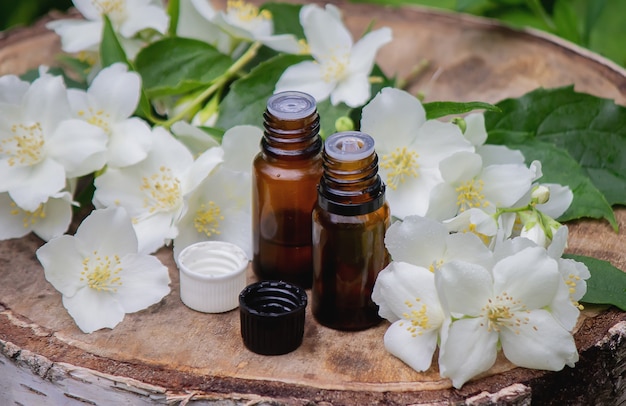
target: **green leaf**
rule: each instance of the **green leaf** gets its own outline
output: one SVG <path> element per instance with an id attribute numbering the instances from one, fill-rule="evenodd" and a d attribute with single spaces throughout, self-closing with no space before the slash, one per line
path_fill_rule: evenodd
<path id="1" fill-rule="evenodd" d="M 333 106 L 328 99 L 322 102 L 316 104 L 320 118 L 320 134 L 323 139 L 325 139 L 337 131 L 335 123 L 338 118 L 345 116 L 350 116 L 353 109 L 342 103 L 336 106 Z"/>
<path id="2" fill-rule="evenodd" d="M 613 305 L 626 312 L 626 273 L 619 269 L 613 266 L 610 262 L 586 256 L 574 255 L 567 254 L 562 257 L 584 263 L 589 269 L 591 276 L 587 281 L 587 290 L 581 302 L 592 304 L 608 304 Z"/>
<path id="3" fill-rule="evenodd" d="M 62 76 L 67 87 L 82 89 L 86 89 L 87 85 L 84 83 L 75 81 L 73 78 L 69 77 L 63 69 L 58 67 L 51 67 L 46 72 L 54 76 Z M 35 80 L 40 77 L 39 68 L 35 69 L 32 69 L 19 76 L 22 80 L 32 83 Z"/>
<path id="4" fill-rule="evenodd" d="M 579 20 L 575 10 L 571 3 L 571 0 L 557 0 L 554 6 L 553 15 L 553 20 L 556 27 L 556 33 L 563 38 L 575 43 L 580 44 L 582 40 L 581 35 L 581 28 L 579 25 Z"/>
<path id="5" fill-rule="evenodd" d="M 574 91 L 572 86 L 552 89 L 537 89 L 517 99 L 508 99 L 496 104 L 503 112 L 498 114 L 486 112 L 485 123 L 489 134 L 488 143 L 509 145 L 514 148 L 523 143 L 528 143 L 526 160 L 538 159 L 542 145 L 533 143 L 533 141 L 549 144 L 554 147 L 548 155 L 544 154 L 541 160 L 545 167 L 543 181 L 560 177 L 568 179 L 569 175 L 564 168 L 551 164 L 552 152 L 559 150 L 566 152 L 578 163 L 593 184 L 605 198 L 607 205 L 626 204 L 626 108 L 616 105 L 613 101 Z M 615 226 L 614 217 L 603 216 Z M 567 170 L 576 169 L 569 166 Z M 561 184 L 569 184 L 568 180 Z"/>
<path id="6" fill-rule="evenodd" d="M 260 9 L 269 11 L 272 15 L 272 20 L 274 24 L 274 35 L 285 34 L 292 34 L 299 38 L 304 38 L 304 34 L 303 29 L 299 21 L 299 15 L 302 5 L 283 3 L 266 3 Z"/>
<path id="7" fill-rule="evenodd" d="M 310 58 L 306 56 L 296 55 L 280 55 L 260 64 L 248 74 L 233 83 L 228 93 L 220 105 L 219 114 L 216 126 L 226 130 L 236 125 L 250 124 L 261 127 L 263 122 L 263 113 L 265 109 L 267 100 L 273 93 L 276 83 L 286 68 Z"/>
<path id="8" fill-rule="evenodd" d="M 626 24 L 624 24 L 624 11 L 626 8 L 626 0 L 612 0 L 606 2 L 598 17 L 590 33 L 588 44 L 591 50 L 612 59 L 622 66 L 626 66 L 626 48 L 623 40 L 626 36 Z"/>
<path id="9" fill-rule="evenodd" d="M 76 87 L 84 89 L 87 88 L 88 76 L 92 68 L 92 65 L 85 61 L 69 55 L 67 54 L 59 54 L 56 59 L 60 61 L 65 70 L 72 71 L 78 80 L 72 80 L 73 84 L 71 84 L 66 80 L 67 85 L 71 87 Z"/>
<path id="10" fill-rule="evenodd" d="M 108 16 L 104 14 L 104 22 L 102 38 L 100 46 L 100 55 L 102 66 L 107 67 L 118 62 L 122 62 L 130 66 L 130 64 L 123 48 L 115 32 L 111 22 Z"/>
<path id="11" fill-rule="evenodd" d="M 599 20 L 603 10 L 608 2 L 605 0 L 590 0 L 586 2 L 587 6 L 584 14 L 586 18 L 584 22 L 582 37 L 582 46 L 589 47 L 591 33 Z"/>
<path id="12" fill-rule="evenodd" d="M 467 113 L 476 110 L 484 110 L 496 112 L 500 112 L 499 108 L 491 104 L 482 102 L 452 102 L 445 101 L 441 102 L 436 102 L 424 103 L 423 105 L 426 111 L 427 119 L 435 119 L 450 115 L 457 115 Z"/>
<path id="13" fill-rule="evenodd" d="M 525 8 L 521 7 L 502 7 L 489 11 L 486 16 L 497 19 L 501 22 L 508 25 L 519 28 L 530 27 L 546 31 L 551 32 L 551 28 L 544 19 Z"/>
<path id="14" fill-rule="evenodd" d="M 102 40 L 100 46 L 100 55 L 102 66 L 105 67 L 109 66 L 115 63 L 125 63 L 129 68 L 129 70 L 135 70 L 132 64 L 128 59 L 122 46 L 114 30 L 110 19 L 105 14 Z M 151 117 L 152 111 L 150 102 L 145 92 L 145 87 L 142 85 L 140 100 L 135 114 L 141 117 Z"/>
<path id="15" fill-rule="evenodd" d="M 595 186 L 583 168 L 566 151 L 551 144 L 532 139 L 524 139 L 524 134 L 515 134 L 515 137 L 524 143 L 509 142 L 507 147 L 520 150 L 525 156 L 527 163 L 538 160 L 542 163 L 543 177 L 539 180 L 544 183 L 555 183 L 563 185 L 569 185 L 574 195 L 574 200 L 568 209 L 558 220 L 562 222 L 586 217 L 606 219 L 617 232 L 618 225 L 613 210 L 603 195 Z M 494 141 L 498 140 L 501 133 L 495 131 L 490 134 L 490 139 Z"/>
<path id="16" fill-rule="evenodd" d="M 136 58 L 135 65 L 143 80 L 143 85 L 150 97 L 178 94 L 187 92 L 209 84 L 224 73 L 234 63 L 231 58 L 221 53 L 211 45 L 198 40 L 183 38 L 167 38 L 151 44 L 140 51 Z"/>

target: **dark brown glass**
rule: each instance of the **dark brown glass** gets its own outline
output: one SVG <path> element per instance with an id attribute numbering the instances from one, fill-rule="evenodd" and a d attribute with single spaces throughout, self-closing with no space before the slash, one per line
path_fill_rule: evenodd
<path id="1" fill-rule="evenodd" d="M 296 284 L 304 288 L 310 288 L 312 281 L 312 232 L 311 217 L 313 208 L 317 199 L 317 185 L 323 172 L 321 155 L 322 143 L 319 133 L 320 123 L 314 100 L 311 96 L 298 92 L 284 92 L 273 96 L 268 101 L 268 107 L 264 114 L 264 135 L 261 142 L 261 152 L 256 156 L 253 166 L 253 270 L 260 279 L 282 280 Z"/>
<path id="2" fill-rule="evenodd" d="M 363 330 L 379 323 L 378 306 L 370 299 L 378 273 L 389 263 L 389 255 L 384 244 L 385 233 L 390 224 L 390 211 L 385 199 L 385 187 L 378 174 L 378 159 L 373 149 L 374 143 L 369 135 L 357 131 L 333 134 L 325 143 L 324 162 L 324 174 L 319 184 L 317 204 L 313 212 L 313 254 L 314 274 L 312 292 L 312 312 L 318 322 L 330 328 L 342 330 Z M 335 149 L 334 155 L 329 154 L 329 146 Z"/>

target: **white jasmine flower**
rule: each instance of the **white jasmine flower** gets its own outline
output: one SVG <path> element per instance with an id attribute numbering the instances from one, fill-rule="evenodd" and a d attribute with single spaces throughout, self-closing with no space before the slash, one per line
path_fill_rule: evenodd
<path id="1" fill-rule="evenodd" d="M 481 156 L 484 167 L 492 165 L 512 164 L 525 165 L 525 158 L 521 151 L 517 150 L 514 150 L 502 145 L 495 145 L 488 144 L 476 147 L 476 152 Z"/>
<path id="2" fill-rule="evenodd" d="M 300 14 L 300 21 L 314 61 L 305 61 L 287 68 L 276 85 L 275 92 L 297 90 L 309 93 L 319 101 L 329 98 L 334 106 L 342 102 L 351 107 L 362 106 L 370 97 L 371 92 L 369 76 L 373 67 L 376 54 L 379 48 L 391 41 L 392 37 L 391 30 L 387 27 L 369 32 L 355 44 L 351 35 L 342 22 L 340 12 L 336 6 L 329 4 L 323 9 L 313 3 L 302 7 Z"/>
<path id="3" fill-rule="evenodd" d="M 541 202 L 537 202 L 535 208 L 551 218 L 556 219 L 563 215 L 570 206 L 573 200 L 573 193 L 569 186 L 565 186 L 557 184 L 544 183 L 539 185 L 540 187 L 544 187 L 548 189 L 548 194 L 547 192 L 548 199 Z"/>
<path id="4" fill-rule="evenodd" d="M 214 19 L 217 12 L 212 6 L 209 0 L 179 0 L 179 13 L 176 34 L 181 37 L 196 39 L 210 44 L 215 46 L 223 53 L 228 54 L 230 49 L 230 43 L 229 36 L 225 33 L 215 24 L 211 22 Z M 218 44 L 224 44 L 220 47 Z"/>
<path id="5" fill-rule="evenodd" d="M 18 76 L 14 75 L 5 75 L 0 77 L 0 103 L 6 103 L 19 105 L 24 95 L 28 90 L 30 86 L 28 82 L 21 80 Z"/>
<path id="6" fill-rule="evenodd" d="M 156 257 L 137 253 L 137 240 L 129 217 L 123 209 L 113 208 L 104 210 L 95 210 L 82 222 L 74 236 L 66 235 L 53 239 L 37 250 L 36 255 L 43 266 L 46 278 L 62 295 L 63 304 L 82 332 L 89 333 L 104 328 L 113 328 L 122 321 L 126 313 L 133 313 L 157 303 L 170 292 L 169 284 L 170 280 L 168 270 Z"/>
<path id="7" fill-rule="evenodd" d="M 180 36 L 198 39 L 213 45 L 224 53 L 236 56 L 240 53 L 241 49 L 238 45 L 258 41 L 271 48 L 280 52 L 299 53 L 300 46 L 295 36 L 289 34 L 279 35 L 274 35 L 273 19 L 269 11 L 259 9 L 256 5 L 239 0 L 228 0 L 225 10 L 215 10 L 209 0 L 180 0 L 180 14 L 177 32 Z"/>
<path id="8" fill-rule="evenodd" d="M 502 229 L 502 238 L 510 238 L 521 236 L 529 239 L 541 246 L 547 247 L 551 245 L 554 235 L 563 224 L 553 219 L 562 215 L 569 207 L 573 199 L 573 194 L 569 187 L 555 184 L 541 184 L 533 187 L 528 195 L 521 199 L 515 206 L 522 206 L 519 210 L 509 213 L 501 213 L 499 220 Z M 523 209 L 523 204 L 527 204 L 527 208 Z"/>
<path id="9" fill-rule="evenodd" d="M 440 329 L 444 321 L 444 315 L 434 286 L 434 274 L 425 268 L 398 261 L 393 261 L 379 273 L 373 289 L 372 299 L 379 307 L 379 315 L 392 323 L 384 335 L 384 345 L 389 352 L 403 361 L 412 368 L 418 371 L 427 370 L 431 365 L 434 351 L 436 347 Z"/>
<path id="10" fill-rule="evenodd" d="M 453 317 L 452 321 L 441 334 L 439 365 L 442 376 L 451 378 L 454 386 L 459 389 L 466 381 L 487 370 L 495 363 L 497 351 L 500 344 L 506 358 L 515 364 L 522 367 L 555 371 L 561 370 L 565 365 L 572 366 L 579 359 L 573 337 L 553 315 L 554 300 L 561 282 L 561 278 L 556 260 L 549 257 L 545 249 L 538 247 L 529 247 L 498 261 L 491 271 L 479 265 L 461 261 L 452 261 L 443 265 L 435 275 L 435 283 L 444 311 Z"/>
<path id="11" fill-rule="evenodd" d="M 146 159 L 136 164 L 122 168 L 110 168 L 103 174 L 95 179 L 94 204 L 98 207 L 109 207 L 120 206 L 125 207 L 132 219 L 139 243 L 139 252 L 149 253 L 155 251 L 168 241 L 176 237 L 178 233 L 177 223 L 186 211 L 185 197 L 192 192 L 221 160 L 221 151 L 212 149 L 201 155 L 195 162 L 191 153 L 181 142 L 177 140 L 165 129 L 158 127 L 153 130 L 153 145 Z"/>
<path id="12" fill-rule="evenodd" d="M 260 10 L 256 5 L 239 0 L 228 0 L 226 12 L 222 11 L 217 13 L 213 21 L 221 28 L 232 36 L 233 38 L 251 42 L 258 41 L 271 48 L 277 51 L 295 54 L 299 52 L 301 48 L 296 37 L 290 34 L 274 35 L 273 20 L 270 12 L 266 10 Z"/>
<path id="13" fill-rule="evenodd" d="M 450 233 L 472 233 L 479 237 L 484 244 L 489 247 L 492 247 L 499 230 L 497 221 L 490 215 L 479 209 L 472 208 L 459 214 L 453 218 L 442 222 Z"/>
<path id="14" fill-rule="evenodd" d="M 471 208 L 478 208 L 492 215 L 499 208 L 511 207 L 530 191 L 531 185 L 536 176 L 536 166 L 529 168 L 522 164 L 507 164 L 483 166 L 483 162 L 480 155 L 468 152 L 459 152 L 443 160 L 440 165 L 441 174 L 444 182 L 434 187 L 430 196 L 430 202 L 427 216 L 442 220 L 453 218 L 458 214 Z"/>
<path id="15" fill-rule="evenodd" d="M 444 224 L 432 219 L 414 215 L 406 217 L 403 221 L 397 221 L 390 226 L 385 236 L 385 245 L 393 260 L 400 261 L 428 269 L 433 273 L 448 261 L 455 260 L 462 260 L 483 265 L 488 268 L 492 263 L 492 253 L 478 236 L 472 233 L 458 233 L 450 234 Z"/>
<path id="16" fill-rule="evenodd" d="M 561 258 L 567 245 L 568 233 L 568 227 L 564 225 L 554 232 L 552 242 L 547 249 L 548 254 L 557 261 L 564 284 L 560 287 L 558 300 L 570 301 L 571 307 L 563 306 L 558 306 L 554 312 L 556 316 L 565 328 L 569 330 L 573 329 L 578 319 L 579 313 L 582 307 L 579 302 L 583 297 L 587 290 L 586 280 L 591 277 L 590 271 L 586 265 L 573 259 Z"/>
<path id="17" fill-rule="evenodd" d="M 526 238 L 534 242 L 539 246 L 546 247 L 550 245 L 552 235 L 560 226 L 560 224 L 556 227 L 552 225 L 544 226 L 536 212 L 531 213 L 534 220 L 529 221 L 525 215 L 521 217 L 525 223 L 520 232 L 519 236 Z"/>
<path id="18" fill-rule="evenodd" d="M 209 149 L 220 145 L 216 139 L 199 128 L 185 121 L 178 121 L 171 126 L 172 132 L 176 137 L 179 140 L 190 150 L 194 157 L 197 157 Z"/>
<path id="19" fill-rule="evenodd" d="M 42 67 L 39 77 L 26 89 L 23 85 L 13 82 L 20 88 L 21 98 L 11 97 L 11 103 L 0 104 L 0 192 L 8 192 L 12 200 L 22 209 L 33 212 L 51 196 L 61 191 L 66 186 L 66 178 L 79 177 L 100 169 L 104 165 L 107 137 L 101 128 L 76 119 L 72 119 L 66 88 L 61 77 L 56 77 L 49 74 Z"/>
<path id="20" fill-rule="evenodd" d="M 69 227 L 72 217 L 72 197 L 69 192 L 65 191 L 51 195 L 46 202 L 42 203 L 33 211 L 23 210 L 11 199 L 8 193 L 0 193 L 0 240 L 15 238 L 20 238 L 32 232 L 45 241 L 63 235 Z"/>
<path id="21" fill-rule="evenodd" d="M 211 173 L 191 195 L 188 200 L 189 207 L 186 214 L 179 223 L 179 234 L 174 240 L 174 252 L 175 258 L 182 249 L 196 242 L 208 240 L 214 240 L 230 242 L 242 248 L 248 257 L 252 259 L 251 200 L 251 193 L 252 189 L 251 176 L 252 162 L 254 157 L 258 152 L 258 145 L 262 135 L 262 129 L 253 126 L 244 125 L 231 128 L 224 135 L 221 148 L 224 152 L 223 163 Z"/>
<path id="22" fill-rule="evenodd" d="M 179 232 L 174 241 L 174 253 L 175 257 L 187 246 L 200 241 L 214 240 L 230 242 L 242 248 L 248 257 L 252 258 L 250 191 L 250 177 L 243 173 L 231 171 L 220 166 L 204 181 L 188 199 L 188 209 L 185 215 L 178 224 Z"/>
<path id="23" fill-rule="evenodd" d="M 102 128 L 109 137 L 107 153 L 107 165 L 115 167 L 130 166 L 146 158 L 152 140 L 151 130 L 147 123 L 136 117 L 131 117 L 137 108 L 141 92 L 141 77 L 135 72 L 128 72 L 127 66 L 122 63 L 117 63 L 100 71 L 86 91 L 75 89 L 68 90 L 70 105 L 77 117 L 89 123 Z"/>
<path id="24" fill-rule="evenodd" d="M 393 88 L 384 88 L 363 109 L 360 129 L 375 138 L 377 152 L 380 160 L 379 171 L 387 186 L 386 195 L 394 216 L 400 218 L 410 215 L 424 215 L 428 208 L 430 192 L 435 186 L 443 181 L 438 167 L 442 160 L 459 151 L 474 152 L 474 147 L 463 136 L 460 130 L 456 125 L 435 120 L 426 120 L 426 113 L 419 100 L 405 91 Z"/>
<path id="25" fill-rule="evenodd" d="M 588 268 L 582 263 L 569 259 L 562 258 L 567 243 L 568 231 L 567 226 L 561 226 L 554 234 L 552 243 L 546 249 L 549 256 L 557 262 L 562 279 L 551 307 L 553 316 L 561 323 L 566 330 L 571 331 L 575 326 L 582 308 L 579 302 L 586 292 L 586 280 L 591 276 Z M 539 247 L 536 242 L 524 237 L 514 237 L 497 243 L 494 249 L 494 257 L 498 260 L 530 247 Z"/>
<path id="26" fill-rule="evenodd" d="M 47 24 L 47 28 L 54 30 L 61 38 L 63 51 L 70 53 L 76 53 L 82 51 L 97 51 L 102 38 L 104 15 L 108 16 L 125 49 L 132 59 L 139 48 L 140 41 L 132 39 L 141 31 L 151 29 L 163 34 L 168 30 L 169 18 L 161 1 L 151 0 L 73 0 L 73 4 L 86 20 L 70 19 L 65 19 L 53 21 Z"/>
<path id="27" fill-rule="evenodd" d="M 483 146 L 487 139 L 488 134 L 487 133 L 484 120 L 484 115 L 481 113 L 470 113 L 463 119 L 465 123 L 465 131 L 463 131 L 465 138 L 472 143 L 475 147 Z"/>

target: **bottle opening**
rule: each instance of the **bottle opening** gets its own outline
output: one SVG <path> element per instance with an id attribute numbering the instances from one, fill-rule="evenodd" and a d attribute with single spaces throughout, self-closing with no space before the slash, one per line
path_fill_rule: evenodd
<path id="1" fill-rule="evenodd" d="M 374 141 L 372 137 L 366 133 L 355 131 L 349 131 L 332 134 L 325 142 L 325 151 L 327 155 L 334 159 L 342 161 L 354 161 L 363 159 L 371 155 L 374 151 Z"/>
<path id="2" fill-rule="evenodd" d="M 268 112 L 278 119 L 289 120 L 295 120 L 307 117 L 313 114 L 316 110 L 316 103 L 314 98 L 307 93 L 294 91 L 288 91 L 275 94 L 270 97 L 267 102 L 267 108 Z"/>
<path id="3" fill-rule="evenodd" d="M 281 281 L 263 281 L 248 286 L 240 294 L 240 305 L 248 311 L 254 314 L 261 316 L 272 317 L 300 310 L 306 307 L 307 299 L 305 291 L 297 286 Z"/>

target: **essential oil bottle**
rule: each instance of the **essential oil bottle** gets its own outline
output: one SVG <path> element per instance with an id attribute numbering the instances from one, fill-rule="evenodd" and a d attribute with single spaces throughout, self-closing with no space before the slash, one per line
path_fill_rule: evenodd
<path id="1" fill-rule="evenodd" d="M 378 274 L 389 262 L 389 255 L 384 244 L 385 233 L 390 224 L 390 211 L 385 199 L 385 187 L 378 174 L 378 158 L 375 152 L 373 137 L 361 132 L 351 131 L 333 134 L 325 141 L 323 157 L 324 174 L 319 183 L 317 204 L 313 212 L 313 260 L 314 274 L 312 292 L 312 312 L 318 322 L 328 327 L 341 330 L 361 330 L 379 324 L 378 307 L 371 299 L 372 290 Z"/>
<path id="2" fill-rule="evenodd" d="M 322 141 L 319 134 L 320 124 L 315 99 L 306 93 L 290 91 L 275 94 L 268 99 L 264 116 L 264 135 L 261 141 L 261 150 L 253 162 L 253 196 L 252 200 L 253 236 L 253 271 L 262 280 L 270 279 L 287 281 L 308 289 L 312 282 L 312 211 L 317 199 L 317 186 L 322 174 Z"/>

